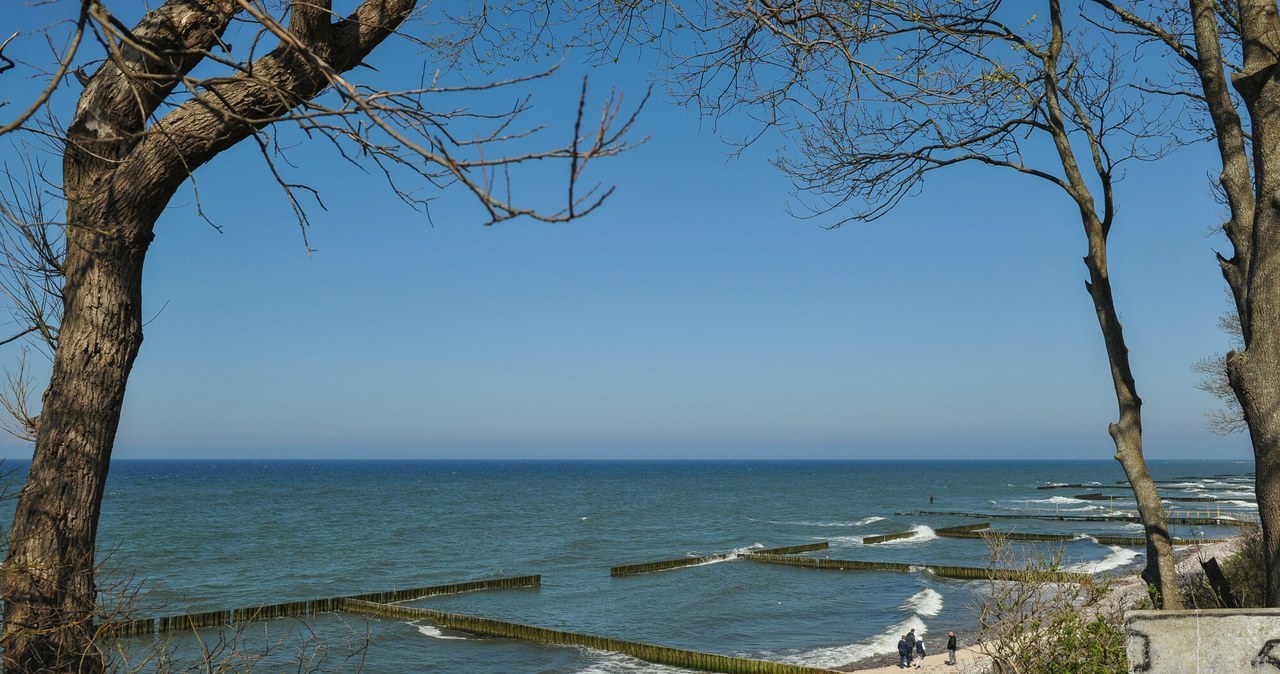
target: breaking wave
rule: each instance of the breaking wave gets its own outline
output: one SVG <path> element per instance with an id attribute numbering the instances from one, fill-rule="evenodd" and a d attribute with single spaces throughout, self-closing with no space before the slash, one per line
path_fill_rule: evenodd
<path id="1" fill-rule="evenodd" d="M 1064 566 L 1062 570 L 1066 572 L 1096 574 L 1126 565 L 1142 554 L 1136 550 L 1114 546 L 1107 546 L 1110 552 L 1104 559 L 1078 563 Z"/>

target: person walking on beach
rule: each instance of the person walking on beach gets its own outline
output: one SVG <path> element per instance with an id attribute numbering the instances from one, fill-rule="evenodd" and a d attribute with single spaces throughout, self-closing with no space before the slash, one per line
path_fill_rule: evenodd
<path id="1" fill-rule="evenodd" d="M 918 668 L 922 667 L 926 653 L 924 642 L 922 637 L 916 640 L 915 646 L 918 663 L 914 666 Z"/>
<path id="2" fill-rule="evenodd" d="M 899 668 L 907 668 L 910 664 L 910 654 L 911 652 L 907 644 L 907 639 L 906 635 L 902 635 L 898 644 L 898 650 L 900 657 L 900 661 Z"/>
<path id="3" fill-rule="evenodd" d="M 954 631 L 950 631 L 948 634 L 948 639 L 946 647 L 948 651 L 949 659 L 947 664 L 952 665 L 956 664 L 957 641 Z"/>
<path id="4" fill-rule="evenodd" d="M 907 650 L 907 663 L 908 667 L 912 666 L 915 650 L 915 644 L 917 639 L 914 628 L 912 628 L 905 637 Z"/>

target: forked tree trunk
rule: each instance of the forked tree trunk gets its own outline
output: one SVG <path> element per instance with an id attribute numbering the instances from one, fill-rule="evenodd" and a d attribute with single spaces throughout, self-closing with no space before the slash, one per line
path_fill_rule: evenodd
<path id="1" fill-rule="evenodd" d="M 64 304 L 51 378 L 37 425 L 34 458 L 17 506 L 8 556 L 2 572 L 4 600 L 3 666 L 9 674 L 101 672 L 105 664 L 95 641 L 95 544 L 102 497 L 129 374 L 141 344 L 142 267 L 156 222 L 174 193 L 195 169 L 330 86 L 332 75 L 355 67 L 409 17 L 417 0 L 364 0 L 344 19 L 334 14 L 331 0 L 289 3 L 290 32 L 277 47 L 234 75 L 211 80 L 158 119 L 153 118 L 178 84 L 211 53 L 234 16 L 249 5 L 228 0 L 168 0 L 144 16 L 86 84 L 67 134 L 62 165 L 67 217 Z"/>
<path id="2" fill-rule="evenodd" d="M 1122 465 L 1134 494 L 1147 545 L 1147 564 L 1142 574 L 1147 583 L 1156 606 L 1171 609 L 1181 608 L 1181 599 L 1177 590 L 1175 567 L 1165 511 L 1156 486 L 1147 471 L 1142 441 L 1141 402 L 1132 372 L 1127 347 L 1109 279 L 1107 242 L 1115 213 L 1112 170 L 1102 159 L 1106 152 L 1099 142 L 1100 129 L 1094 129 L 1087 135 L 1091 150 L 1091 162 L 1101 185 L 1101 210 L 1093 196 L 1094 188 L 1084 179 L 1068 127 L 1067 119 L 1092 128 L 1093 121 L 1083 114 L 1081 104 L 1060 88 L 1061 56 L 1066 45 L 1061 0 L 1048 0 L 1052 31 L 1045 58 L 1046 105 L 1049 129 L 1064 170 L 1067 191 L 1078 206 L 1088 248 L 1084 261 L 1089 272 L 1086 288 L 1092 300 L 1103 339 L 1120 418 L 1108 427 L 1116 449 L 1115 459 Z M 1071 113 L 1064 112 L 1061 100 L 1070 102 Z"/>

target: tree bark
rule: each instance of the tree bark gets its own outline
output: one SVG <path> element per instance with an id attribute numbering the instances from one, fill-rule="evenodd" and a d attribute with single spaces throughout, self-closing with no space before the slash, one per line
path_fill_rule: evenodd
<path id="1" fill-rule="evenodd" d="M 148 126 L 148 122 L 184 76 L 203 60 L 241 7 L 230 0 L 170 0 L 144 18 L 86 85 L 66 135 L 63 170 L 67 214 L 64 307 L 51 378 L 44 397 L 29 476 L 19 496 L 3 578 L 5 622 L 2 640 L 4 671 L 14 674 L 81 672 L 99 674 L 105 659 L 95 643 L 95 543 L 103 493 L 129 375 L 142 341 L 142 271 L 156 221 L 176 190 L 196 168 L 330 86 L 327 72 L 343 72 L 355 66 L 406 19 L 416 0 L 364 0 L 348 18 L 334 22 L 327 0 L 307 2 L 293 14 L 295 34 L 237 76 L 222 78 Z"/>
<path id="2" fill-rule="evenodd" d="M 1254 124 L 1255 163 L 1270 163 L 1269 170 L 1259 172 L 1259 195 L 1269 195 L 1258 199 L 1254 224 L 1254 257 L 1248 287 L 1249 300 L 1243 310 L 1252 328 L 1245 334 L 1245 351 L 1227 354 L 1228 376 L 1248 424 L 1255 460 L 1255 486 L 1262 533 L 1264 565 L 1267 570 L 1265 594 L 1267 607 L 1280 607 L 1280 204 L 1275 203 L 1280 194 L 1280 131 L 1275 127 L 1280 118 L 1274 111 L 1267 111 L 1271 118 L 1269 125 Z M 1266 95 L 1273 98 L 1280 97 L 1280 86 L 1271 85 Z M 1264 152 L 1263 143 L 1273 146 Z"/>
<path id="3" fill-rule="evenodd" d="M 1280 71 L 1280 23 L 1276 2 L 1241 2 L 1241 27 L 1245 57 L 1243 71 L 1233 78 L 1233 84 L 1246 104 L 1251 121 L 1256 199 L 1252 225 L 1252 252 L 1247 278 L 1247 304 L 1240 309 L 1247 320 L 1244 352 L 1228 356 L 1229 378 L 1244 411 L 1255 453 L 1256 491 L 1262 527 L 1265 566 L 1267 570 L 1266 605 L 1280 608 Z"/>
<path id="4" fill-rule="evenodd" d="M 1255 457 L 1256 491 L 1262 531 L 1264 562 L 1267 572 L 1265 598 L 1268 607 L 1280 607 L 1280 11 L 1275 0 L 1239 0 L 1239 25 L 1243 63 L 1230 82 L 1248 112 L 1248 134 L 1227 91 L 1216 3 L 1211 0 L 1190 0 L 1198 58 L 1196 65 L 1214 126 L 1224 169 L 1220 179 L 1232 215 L 1223 228 L 1234 248 L 1233 258 L 1218 258 L 1225 278 L 1231 288 L 1242 330 L 1243 351 L 1227 354 L 1227 376 L 1247 423 Z M 1244 146 L 1251 143 L 1252 166 Z"/>
<path id="5" fill-rule="evenodd" d="M 1090 273 L 1090 281 L 1086 287 L 1092 299 L 1104 340 L 1119 409 L 1119 419 L 1108 427 L 1116 449 L 1115 459 L 1120 463 L 1131 486 L 1145 534 L 1147 563 L 1142 573 L 1156 606 L 1167 609 L 1182 609 L 1181 596 L 1177 589 L 1175 564 L 1171 537 L 1168 530 L 1167 517 L 1158 488 L 1148 472 L 1143 451 L 1141 412 L 1142 401 L 1138 396 L 1120 321 L 1115 306 L 1106 266 L 1106 238 L 1101 226 L 1096 222 L 1087 227 L 1090 241 L 1089 253 L 1085 260 Z"/>
<path id="6" fill-rule="evenodd" d="M 1120 463 L 1130 483 L 1145 534 L 1147 563 L 1142 574 L 1157 607 L 1171 609 L 1182 608 L 1181 596 L 1177 589 L 1175 564 L 1166 515 L 1157 487 L 1148 472 L 1143 451 L 1141 407 L 1127 347 L 1109 279 L 1107 243 L 1115 212 L 1111 169 L 1100 157 L 1104 154 L 1095 131 L 1087 134 L 1092 150 L 1094 170 L 1101 183 L 1102 205 L 1100 216 L 1090 187 L 1084 178 L 1066 127 L 1067 115 L 1059 101 L 1064 97 L 1071 103 L 1071 97 L 1059 87 L 1059 61 L 1065 42 L 1061 3 L 1057 0 L 1049 0 L 1052 34 L 1045 56 L 1048 126 L 1059 155 L 1067 182 L 1067 191 L 1078 206 L 1088 246 L 1084 260 L 1090 276 L 1086 288 L 1092 300 L 1104 342 L 1119 413 L 1119 419 L 1108 427 L 1116 449 L 1115 459 Z M 1094 128 L 1077 104 L 1072 114 L 1081 127 Z"/>
<path id="7" fill-rule="evenodd" d="M 98 516 L 128 376 L 141 343 L 141 275 L 144 255 L 151 236 L 145 227 L 102 229 L 81 225 L 69 230 L 64 318 L 50 382 L 39 421 L 36 452 L 18 502 L 4 574 L 5 608 L 4 667 L 7 672 L 101 672 L 104 664 L 94 639 L 96 598 L 94 557 Z"/>

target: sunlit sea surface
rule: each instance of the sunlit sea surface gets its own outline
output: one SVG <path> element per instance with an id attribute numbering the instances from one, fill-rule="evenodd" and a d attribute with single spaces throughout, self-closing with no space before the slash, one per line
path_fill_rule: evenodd
<path id="1" fill-rule="evenodd" d="M 830 548 L 807 556 L 982 567 L 991 555 L 984 541 L 938 537 L 935 529 L 984 521 L 949 513 L 1102 516 L 1134 510 L 1119 466 L 1113 461 L 119 461 L 112 464 L 98 539 L 105 589 L 113 596 L 133 596 L 135 617 L 160 616 L 532 574 L 543 578 L 539 589 L 474 592 L 420 600 L 410 605 L 552 628 L 729 655 L 832 667 L 896 651 L 897 636 L 913 627 L 939 653 L 947 630 L 973 636 L 972 610 L 985 583 L 942 579 L 922 570 L 910 573 L 833 571 L 766 565 L 730 556 L 725 561 L 634 576 L 610 577 L 611 566 L 827 541 Z M 265 644 L 275 646 L 255 671 L 304 671 L 288 664 L 302 656 L 321 671 L 617 674 L 684 671 L 601 651 L 478 637 L 414 623 L 332 614 L 300 621 L 287 619 L 252 625 L 239 635 L 205 635 L 206 643 L 252 661 Z M 1152 462 L 1172 514 L 1190 510 L 1250 519 L 1256 517 L 1251 462 Z M 1043 544 L 1048 555 L 1060 548 L 1068 570 L 1109 574 L 1131 572 L 1143 564 L 1142 548 L 1099 545 L 1090 535 L 1141 535 L 1135 523 L 992 518 L 994 530 L 1078 534 L 1066 544 Z M 1172 533 L 1183 538 L 1228 536 L 1230 527 L 1178 526 Z M 912 536 L 888 543 L 865 544 L 866 536 L 909 531 Z"/>

